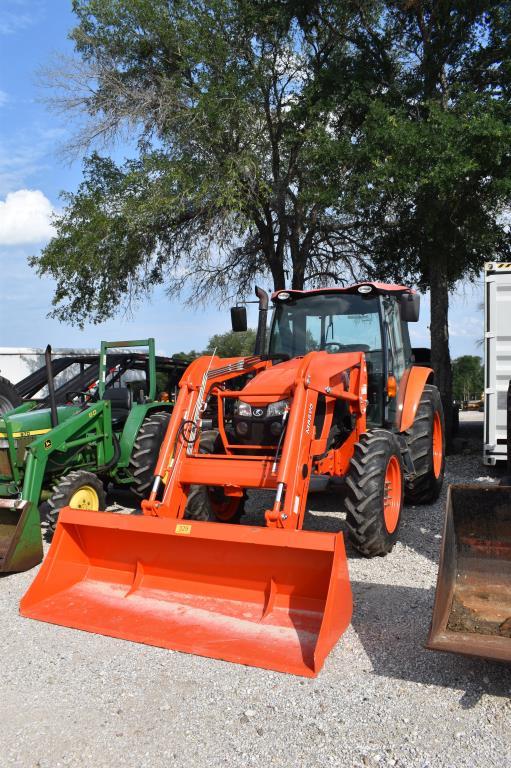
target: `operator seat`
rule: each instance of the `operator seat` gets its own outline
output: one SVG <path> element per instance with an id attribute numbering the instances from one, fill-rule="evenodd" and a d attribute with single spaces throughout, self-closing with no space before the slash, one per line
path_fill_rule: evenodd
<path id="1" fill-rule="evenodd" d="M 103 399 L 111 402 L 112 416 L 112 423 L 114 427 L 122 427 L 127 419 L 133 404 L 133 395 L 131 390 L 127 387 L 117 387 L 113 388 L 107 388 L 104 393 Z"/>

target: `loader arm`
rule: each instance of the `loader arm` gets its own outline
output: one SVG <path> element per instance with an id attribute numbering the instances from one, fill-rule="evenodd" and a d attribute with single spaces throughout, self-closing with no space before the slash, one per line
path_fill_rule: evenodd
<path id="1" fill-rule="evenodd" d="M 4 498 L 0 500 L 0 572 L 13 572 L 27 570 L 41 561 L 43 553 L 40 525 L 39 505 L 48 464 L 52 457 L 65 456 L 69 451 L 87 448 L 95 452 L 95 460 L 90 465 L 101 468 L 113 458 L 114 452 L 110 405 L 109 401 L 101 401 L 79 412 L 39 437 L 27 446 L 27 452 L 21 498 Z"/>
<path id="2" fill-rule="evenodd" d="M 48 461 L 52 455 L 61 455 L 82 447 L 91 447 L 96 455 L 96 459 L 90 465 L 100 468 L 106 465 L 113 458 L 114 452 L 111 417 L 111 405 L 109 401 L 100 401 L 79 412 L 57 426 L 50 431 L 34 440 L 27 448 L 27 457 L 22 494 L 22 498 L 38 505 Z"/>
<path id="3" fill-rule="evenodd" d="M 313 460 L 327 451 L 327 441 L 332 423 L 335 401 L 339 399 L 347 402 L 350 411 L 356 420 L 355 437 L 365 431 L 365 415 L 367 404 L 367 371 L 363 353 L 329 354 L 325 352 L 311 352 L 302 359 L 291 388 L 291 404 L 287 416 L 281 452 L 261 453 L 265 446 L 256 447 L 252 456 L 246 448 L 229 443 L 223 423 L 224 401 L 228 398 L 239 398 L 240 392 L 220 388 L 229 379 L 269 367 L 272 362 L 259 360 L 201 358 L 192 364 L 181 381 L 179 395 L 155 472 L 156 480 L 149 500 L 142 502 L 143 513 L 156 516 L 182 518 L 185 512 L 189 486 L 197 483 L 210 486 L 276 489 L 274 507 L 266 512 L 265 519 L 269 527 L 296 529 L 302 527 Z M 199 453 L 200 427 L 193 419 L 202 388 L 204 401 L 211 396 L 217 396 L 219 427 L 226 454 L 206 455 Z M 320 434 L 316 435 L 315 420 L 319 396 L 325 397 L 326 411 Z M 252 391 L 251 397 L 281 396 L 279 392 Z M 158 488 L 165 478 L 165 489 L 161 503 L 157 499 Z"/>

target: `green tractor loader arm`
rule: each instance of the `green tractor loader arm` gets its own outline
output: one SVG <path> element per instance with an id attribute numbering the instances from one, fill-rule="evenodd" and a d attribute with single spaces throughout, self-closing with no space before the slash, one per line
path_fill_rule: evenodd
<path id="1" fill-rule="evenodd" d="M 109 401 L 101 401 L 75 413 L 57 426 L 36 437 L 26 448 L 21 498 L 4 498 L 14 491 L 13 483 L 0 483 L 0 495 L 5 497 L 0 500 L 0 572 L 13 572 L 27 570 L 41 561 L 43 552 L 40 526 L 39 505 L 45 481 L 52 474 L 50 470 L 61 474 L 69 460 L 69 456 L 81 452 L 81 468 L 91 467 L 94 471 L 107 470 L 116 453 L 111 422 L 111 405 Z M 11 444 L 10 453 L 15 457 L 14 434 L 7 429 L 7 438 Z M 13 462 L 14 477 L 18 476 L 18 469 Z"/>

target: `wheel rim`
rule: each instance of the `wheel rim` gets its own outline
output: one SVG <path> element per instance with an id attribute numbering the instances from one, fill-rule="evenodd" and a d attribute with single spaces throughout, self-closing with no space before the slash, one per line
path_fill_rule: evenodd
<path id="1" fill-rule="evenodd" d="M 238 511 L 241 500 L 239 497 L 226 498 L 225 500 L 219 501 L 214 498 L 210 491 L 210 500 L 212 509 L 215 516 L 220 522 L 228 522 L 234 518 Z"/>
<path id="2" fill-rule="evenodd" d="M 400 465 L 396 456 L 391 456 L 387 464 L 384 481 L 384 520 L 387 531 L 391 534 L 396 530 L 400 515 L 402 491 L 402 478 Z"/>
<path id="3" fill-rule="evenodd" d="M 69 502 L 69 506 L 75 509 L 86 509 L 95 511 L 99 511 L 99 497 L 97 491 L 92 486 L 84 485 L 74 492 Z"/>
<path id="4" fill-rule="evenodd" d="M 432 450 L 433 456 L 433 470 L 435 478 L 439 478 L 441 473 L 443 457 L 443 441 L 442 426 L 440 416 L 438 412 L 435 412 L 434 416 L 433 425 Z"/>

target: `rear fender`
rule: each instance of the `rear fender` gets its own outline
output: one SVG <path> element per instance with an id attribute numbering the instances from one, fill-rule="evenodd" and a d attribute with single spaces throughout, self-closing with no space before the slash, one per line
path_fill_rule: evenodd
<path id="1" fill-rule="evenodd" d="M 433 375 L 433 369 L 423 366 L 413 366 L 405 371 L 400 383 L 397 396 L 396 421 L 395 425 L 398 432 L 403 432 L 410 428 L 413 424 L 418 406 L 426 383 L 432 379 Z"/>

